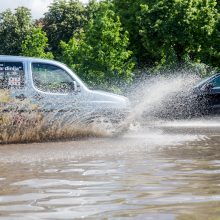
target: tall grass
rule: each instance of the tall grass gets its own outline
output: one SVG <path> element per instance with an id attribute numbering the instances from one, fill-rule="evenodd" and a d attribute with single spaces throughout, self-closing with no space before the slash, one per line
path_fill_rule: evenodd
<path id="1" fill-rule="evenodd" d="M 62 140 L 75 138 L 108 135 L 108 132 L 91 124 L 84 124 L 77 120 L 66 120 L 65 117 L 61 118 L 58 120 L 54 117 L 43 112 L 41 112 L 39 107 L 28 100 L 19 101 L 18 99 L 11 98 L 8 90 L 0 90 L 0 144 L 38 142 L 56 140 Z"/>

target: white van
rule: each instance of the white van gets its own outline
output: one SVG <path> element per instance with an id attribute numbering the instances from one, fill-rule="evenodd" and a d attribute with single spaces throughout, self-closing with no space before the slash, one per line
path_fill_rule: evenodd
<path id="1" fill-rule="evenodd" d="M 9 89 L 12 97 L 22 100 L 27 98 L 39 105 L 43 111 L 59 111 L 61 112 L 70 111 L 83 114 L 100 115 L 111 116 L 111 118 L 120 120 L 128 113 L 130 106 L 129 100 L 126 97 L 102 91 L 90 90 L 74 72 L 65 65 L 59 62 L 50 60 L 26 57 L 7 56 L 1 55 L 0 58 L 0 89 Z"/>

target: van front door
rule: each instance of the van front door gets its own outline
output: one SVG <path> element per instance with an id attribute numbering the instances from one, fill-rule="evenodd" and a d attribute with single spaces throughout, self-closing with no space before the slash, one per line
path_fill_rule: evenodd
<path id="1" fill-rule="evenodd" d="M 32 81 L 34 90 L 34 94 L 33 96 L 36 102 L 40 104 L 41 109 L 45 111 L 58 111 L 60 112 L 77 110 L 77 101 L 79 94 L 76 83 L 77 83 L 67 72 L 58 66 L 52 64 L 46 63 L 32 63 Z"/>

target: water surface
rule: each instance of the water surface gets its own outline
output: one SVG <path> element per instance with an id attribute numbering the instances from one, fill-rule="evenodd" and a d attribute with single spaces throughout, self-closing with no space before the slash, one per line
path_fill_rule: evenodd
<path id="1" fill-rule="evenodd" d="M 179 220 L 194 219 L 220 219 L 220 122 L 208 119 L 200 121 L 186 121 L 158 122 L 130 132 L 118 137 L 84 139 L 66 142 L 17 145 L 0 145 L 0 219 L 32 219 L 109 219 L 175 219 Z"/>

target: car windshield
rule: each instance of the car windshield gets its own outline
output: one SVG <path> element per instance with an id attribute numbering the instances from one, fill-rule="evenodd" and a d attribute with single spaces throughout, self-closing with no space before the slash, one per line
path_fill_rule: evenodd
<path id="1" fill-rule="evenodd" d="M 196 87 L 200 87 L 202 85 L 208 80 L 210 79 L 210 77 L 206 77 L 202 79 L 196 86 Z"/>

